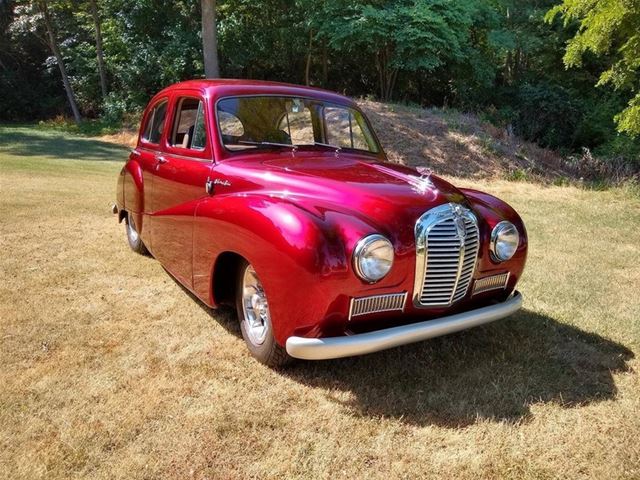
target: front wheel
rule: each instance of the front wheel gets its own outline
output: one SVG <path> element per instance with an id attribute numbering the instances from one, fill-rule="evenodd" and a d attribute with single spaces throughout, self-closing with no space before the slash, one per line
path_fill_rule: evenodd
<path id="1" fill-rule="evenodd" d="M 147 255 L 148 251 L 141 239 L 136 225 L 132 214 L 128 211 L 125 221 L 125 223 L 127 238 L 130 248 L 135 252 L 143 255 Z"/>
<path id="2" fill-rule="evenodd" d="M 262 363 L 272 367 L 278 367 L 287 364 L 291 359 L 284 348 L 275 341 L 267 299 L 262 285 L 253 267 L 247 261 L 241 261 L 238 272 L 238 282 L 236 290 L 236 304 L 242 335 L 252 355 Z"/>

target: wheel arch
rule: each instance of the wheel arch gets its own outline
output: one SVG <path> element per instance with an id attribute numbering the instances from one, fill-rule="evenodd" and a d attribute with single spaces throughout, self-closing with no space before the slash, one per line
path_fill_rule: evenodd
<path id="1" fill-rule="evenodd" d="M 245 257 L 234 251 L 227 250 L 220 253 L 215 260 L 212 272 L 211 284 L 212 294 L 212 298 L 215 305 L 231 305 L 235 302 L 236 288 L 236 277 L 239 265 L 243 260 L 248 261 Z"/>

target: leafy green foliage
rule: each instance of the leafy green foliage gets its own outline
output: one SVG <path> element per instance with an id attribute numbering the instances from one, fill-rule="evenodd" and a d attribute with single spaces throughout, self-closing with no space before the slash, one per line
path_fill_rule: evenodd
<path id="1" fill-rule="evenodd" d="M 556 7 L 557 0 L 225 0 L 218 0 L 217 19 L 220 65 L 223 77 L 255 78 L 316 85 L 351 95 L 475 111 L 499 126 L 546 146 L 578 153 L 584 146 L 604 157 L 634 162 L 640 149 L 638 140 L 631 137 L 640 127 L 640 100 L 638 96 L 639 0 L 566 0 Z M 169 5 L 159 0 L 98 0 L 104 54 L 110 94 L 103 98 L 98 73 L 93 18 L 88 0 L 48 0 L 60 47 L 79 105 L 86 118 L 104 118 L 109 125 L 141 110 L 152 95 L 170 83 L 203 76 L 200 1 L 177 0 Z M 54 117 L 68 112 L 57 66 L 47 46 L 44 29 L 31 0 L 0 0 L 0 119 L 17 120 Z M 551 20 L 559 14 L 565 22 Z"/>
<path id="2" fill-rule="evenodd" d="M 634 136 L 640 135 L 640 0 L 609 0 L 605 1 L 585 0 L 564 0 L 562 4 L 556 6 L 549 11 L 546 18 L 550 23 L 558 15 L 563 16 L 565 25 L 578 24 L 578 31 L 568 43 L 564 57 L 564 62 L 567 67 L 582 67 L 585 54 L 590 53 L 605 59 L 605 69 L 601 73 L 597 85 L 611 85 L 617 90 L 630 91 L 631 97 L 626 108 L 615 117 L 619 131 L 628 133 Z"/>

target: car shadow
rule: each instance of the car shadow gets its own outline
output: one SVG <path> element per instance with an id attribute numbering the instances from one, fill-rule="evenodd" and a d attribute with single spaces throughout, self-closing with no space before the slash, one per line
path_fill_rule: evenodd
<path id="1" fill-rule="evenodd" d="M 635 354 L 623 345 L 558 321 L 551 317 L 525 309 L 504 320 L 458 333 L 363 356 L 323 361 L 297 361 L 281 370 L 281 375 L 317 390 L 329 400 L 359 416 L 397 419 L 407 424 L 422 426 L 435 425 L 456 428 L 473 424 L 480 420 L 519 422 L 527 421 L 531 416 L 531 406 L 536 403 L 553 403 L 567 408 L 615 398 L 617 391 L 613 374 L 632 370 L 627 363 Z M 242 337 L 234 308 L 225 306 L 213 311 L 176 281 L 180 288 L 198 304 L 202 310 L 231 334 Z"/>
<path id="2" fill-rule="evenodd" d="M 631 370 L 627 362 L 634 357 L 633 352 L 624 346 L 599 336 L 559 322 L 550 317 L 524 309 L 509 319 L 455 334 L 365 356 L 321 362 L 298 362 L 282 373 L 289 378 L 322 391 L 328 399 L 360 416 L 394 418 L 408 424 L 459 427 L 469 425 L 481 420 L 520 422 L 531 418 L 531 404 L 542 402 L 570 407 L 615 398 L 617 391 L 612 374 Z"/>
<path id="3" fill-rule="evenodd" d="M 102 161 L 112 161 L 123 162 L 127 157 L 128 149 L 122 146 L 98 140 L 71 136 L 52 131 L 38 131 L 32 128 L 17 128 L 3 129 L 0 133 L 2 151 L 12 155 L 26 157 L 48 157 L 52 159 Z"/>

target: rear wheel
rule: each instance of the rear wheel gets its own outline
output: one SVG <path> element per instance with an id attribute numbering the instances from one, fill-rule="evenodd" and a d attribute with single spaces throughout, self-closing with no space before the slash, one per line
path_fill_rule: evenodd
<path id="1" fill-rule="evenodd" d="M 262 363 L 272 367 L 279 367 L 289 362 L 291 358 L 283 347 L 277 344 L 273 335 L 273 331 L 267 298 L 262 285 L 253 267 L 244 260 L 240 263 L 237 277 L 238 281 L 236 292 L 236 304 L 242 335 L 252 355 Z"/>
<path id="2" fill-rule="evenodd" d="M 129 212 L 126 217 L 125 221 L 125 225 L 127 236 L 127 238 L 130 248 L 137 253 L 145 255 L 148 254 L 148 251 L 141 239 L 136 225 L 133 217 L 131 213 Z"/>

